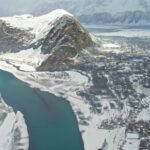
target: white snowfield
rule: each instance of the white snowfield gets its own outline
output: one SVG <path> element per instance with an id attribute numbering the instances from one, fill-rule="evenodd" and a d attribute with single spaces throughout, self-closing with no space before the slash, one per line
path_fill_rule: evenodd
<path id="1" fill-rule="evenodd" d="M 11 61 L 12 64 L 14 61 L 14 65 L 17 66 L 15 67 L 20 66 L 20 70 L 29 71 L 34 71 L 37 66 L 41 65 L 41 64 L 44 60 L 48 58 L 49 54 L 42 54 L 40 48 L 35 50 L 34 51 L 31 47 L 31 49 L 25 50 L 23 50 L 17 53 L 10 53 L 0 54 L 0 59 L 3 60 Z"/>
<path id="2" fill-rule="evenodd" d="M 3 100 L 1 96 L 0 97 L 0 138 L 0 150 L 20 150 L 20 149 L 24 150 L 28 150 L 29 146 L 29 138 L 26 124 L 25 123 L 24 117 L 23 117 L 22 113 L 18 111 L 15 115 L 15 113 L 11 107 L 6 104 Z M 16 136 L 19 134 L 19 137 Z"/>

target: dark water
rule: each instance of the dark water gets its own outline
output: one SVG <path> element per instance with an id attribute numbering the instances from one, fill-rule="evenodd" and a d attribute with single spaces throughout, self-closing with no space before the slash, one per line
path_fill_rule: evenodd
<path id="1" fill-rule="evenodd" d="M 83 150 L 83 142 L 82 142 L 75 116 L 70 106 L 66 101 L 61 98 L 56 97 L 48 93 L 39 91 L 40 90 L 30 88 L 25 84 L 17 79 L 12 75 L 6 72 L 0 71 L 0 91 L 7 104 L 11 105 L 14 109 L 15 111 L 19 110 L 24 114 L 30 136 L 30 150 Z"/>

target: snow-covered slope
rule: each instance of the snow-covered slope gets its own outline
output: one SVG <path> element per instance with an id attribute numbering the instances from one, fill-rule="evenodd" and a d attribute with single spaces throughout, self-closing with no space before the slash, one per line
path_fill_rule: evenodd
<path id="1" fill-rule="evenodd" d="M 21 112 L 17 112 L 16 115 L 12 108 L 7 105 L 0 96 L 0 137 L 1 135 L 0 142 L 0 150 L 28 150 L 29 144 L 28 132 L 27 129 L 24 118 Z"/>
<path id="2" fill-rule="evenodd" d="M 47 25 L 52 24 L 54 24 L 52 23 L 56 21 L 56 19 L 58 19 L 65 15 L 68 16 L 72 16 L 71 14 L 66 11 L 62 9 L 58 10 L 56 10 L 49 13 L 48 14 L 37 17 L 35 17 L 29 14 L 17 16 L 9 17 L 4 17 L 0 18 L 2 20 L 6 21 L 6 23 L 13 27 L 14 27 L 25 30 L 29 30 L 31 33 L 36 35 L 37 38 L 38 36 L 42 31 L 43 33 L 47 32 L 45 31 L 50 29 L 50 26 Z"/>

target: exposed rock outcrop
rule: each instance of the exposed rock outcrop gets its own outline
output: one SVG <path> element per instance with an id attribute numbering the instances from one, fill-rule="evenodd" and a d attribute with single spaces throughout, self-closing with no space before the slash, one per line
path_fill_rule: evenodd
<path id="1" fill-rule="evenodd" d="M 71 58 L 75 57 L 79 52 L 86 48 L 91 47 L 95 45 L 90 36 L 88 32 L 82 27 L 78 21 L 71 16 L 63 15 L 58 21 L 57 19 L 55 23 L 54 21 L 53 29 L 52 27 L 49 32 L 45 38 L 40 40 L 40 44 L 36 44 L 42 47 L 41 48 L 41 49 L 44 54 L 51 53 L 51 54 L 48 59 L 44 61 L 40 67 L 38 67 L 38 70 L 47 70 L 51 68 L 61 67 L 71 65 L 73 65 L 74 62 L 73 61 Z"/>
<path id="2" fill-rule="evenodd" d="M 41 50 L 41 53 L 46 56 L 47 56 L 45 60 L 37 66 L 37 70 L 43 71 L 52 69 L 56 69 L 71 66 L 69 65 L 74 65 L 74 57 L 78 55 L 82 50 L 95 45 L 90 35 L 80 24 L 72 15 L 67 12 L 63 10 L 56 10 L 44 16 L 35 17 L 28 15 L 19 16 L 2 18 L 0 24 L 0 51 L 7 52 L 16 52 L 27 49 Z"/>
<path id="3" fill-rule="evenodd" d="M 0 51 L 3 52 L 17 52 L 21 50 L 26 49 L 30 46 L 30 43 L 34 37 L 34 35 L 32 35 L 29 31 L 20 29 L 9 25 L 8 23 L 2 20 L 0 20 Z"/>

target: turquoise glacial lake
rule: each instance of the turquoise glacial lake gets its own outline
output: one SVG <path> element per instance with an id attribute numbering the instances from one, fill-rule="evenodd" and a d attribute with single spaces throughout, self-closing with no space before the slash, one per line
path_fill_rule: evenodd
<path id="1" fill-rule="evenodd" d="M 44 92 L 39 91 L 41 90 L 31 88 L 26 84 L 17 79 L 11 74 L 0 70 L 0 91 L 6 103 L 13 107 L 15 111 L 21 111 L 24 115 L 28 129 L 30 141 L 30 145 L 29 150 L 83 150 L 83 142 L 81 138 L 81 134 L 80 134 L 76 118 L 73 112 L 69 103 L 62 98 L 59 98 L 51 94 Z"/>

